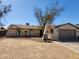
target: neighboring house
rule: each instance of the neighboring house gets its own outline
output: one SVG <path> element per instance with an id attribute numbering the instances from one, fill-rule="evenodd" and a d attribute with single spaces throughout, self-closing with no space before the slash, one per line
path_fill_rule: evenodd
<path id="1" fill-rule="evenodd" d="M 0 27 L 0 37 L 2 37 L 6 35 L 7 31 L 4 27 Z"/>
<path id="2" fill-rule="evenodd" d="M 70 23 L 66 23 L 66 24 L 59 25 L 55 27 L 54 32 L 54 37 L 56 40 L 65 41 L 76 41 L 78 39 L 79 35 L 79 27 L 76 26 Z"/>
<path id="3" fill-rule="evenodd" d="M 36 36 L 40 36 L 40 30 L 39 26 L 35 26 L 25 25 L 15 25 L 13 24 L 9 26 L 8 29 L 6 36 L 13 37 L 23 37 Z"/>

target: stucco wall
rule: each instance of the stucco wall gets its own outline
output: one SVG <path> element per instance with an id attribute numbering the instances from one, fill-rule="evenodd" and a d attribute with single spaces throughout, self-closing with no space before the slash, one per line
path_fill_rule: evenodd
<path id="1" fill-rule="evenodd" d="M 33 30 L 31 31 L 30 32 L 31 36 L 40 36 L 40 30 Z"/>
<path id="2" fill-rule="evenodd" d="M 23 36 L 24 38 L 25 34 L 25 30 L 20 30 L 20 36 L 22 37 Z"/>
<path id="3" fill-rule="evenodd" d="M 29 30 L 21 30 L 20 35 L 22 37 L 29 36 L 33 37 L 31 36 L 40 36 L 40 30 L 31 30 L 27 29 Z M 24 32 L 27 31 L 26 33 Z"/>
<path id="4" fill-rule="evenodd" d="M 58 40 L 58 33 L 59 35 L 58 29 L 54 29 L 54 40 Z"/>
<path id="5" fill-rule="evenodd" d="M 8 29 L 6 36 L 11 36 L 12 37 L 16 36 L 16 29 Z"/>
<path id="6" fill-rule="evenodd" d="M 76 34 L 78 39 L 79 35 L 79 28 L 76 32 L 78 33 Z"/>
<path id="7" fill-rule="evenodd" d="M 40 36 L 40 30 L 37 30 L 33 29 L 35 30 L 24 29 L 20 29 L 20 36 L 22 37 L 29 36 L 33 37 L 31 36 Z M 6 36 L 11 37 L 16 37 L 17 33 L 16 34 L 17 30 L 15 29 L 8 29 Z M 24 32 L 27 31 L 26 33 Z"/>

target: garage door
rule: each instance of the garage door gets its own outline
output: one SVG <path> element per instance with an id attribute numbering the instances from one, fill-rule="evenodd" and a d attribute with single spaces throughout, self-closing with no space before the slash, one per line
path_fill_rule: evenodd
<path id="1" fill-rule="evenodd" d="M 72 30 L 60 29 L 59 32 L 59 40 L 64 41 L 74 41 L 76 38 L 76 30 Z"/>

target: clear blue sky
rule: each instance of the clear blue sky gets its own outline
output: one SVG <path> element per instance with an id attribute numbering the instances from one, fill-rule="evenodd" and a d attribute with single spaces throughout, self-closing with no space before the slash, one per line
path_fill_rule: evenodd
<path id="1" fill-rule="evenodd" d="M 46 8 L 46 6 L 50 6 L 52 2 L 53 4 L 54 0 L 7 0 L 3 1 L 7 4 L 10 4 L 8 3 L 12 4 L 12 10 L 6 17 L 7 23 L 6 21 L 7 25 L 14 24 L 21 24 L 30 23 L 32 25 L 38 25 L 38 23 L 34 15 L 34 7 L 38 7 L 42 9 Z M 55 24 L 59 24 L 66 23 L 70 22 L 74 24 L 79 24 L 79 0 L 58 0 L 61 5 L 64 5 L 65 10 L 61 13 L 61 15 L 57 17 L 54 23 Z"/>

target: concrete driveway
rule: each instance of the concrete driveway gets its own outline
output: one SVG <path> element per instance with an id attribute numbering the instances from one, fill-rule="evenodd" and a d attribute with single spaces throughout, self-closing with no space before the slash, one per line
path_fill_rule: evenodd
<path id="1" fill-rule="evenodd" d="M 61 45 L 77 53 L 79 53 L 79 42 L 61 42 L 55 41 L 53 42 Z"/>

